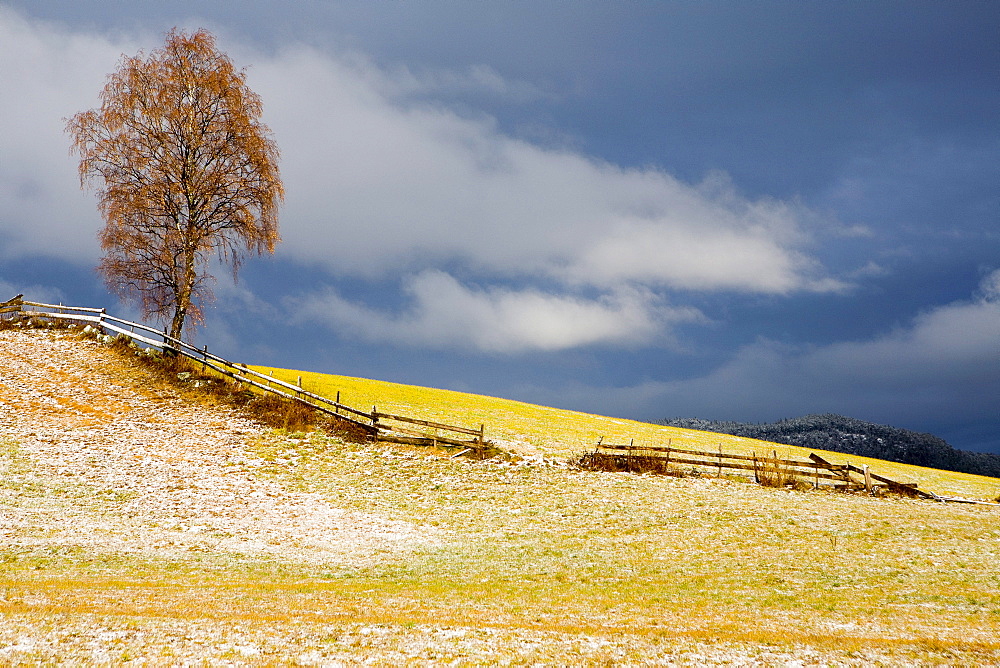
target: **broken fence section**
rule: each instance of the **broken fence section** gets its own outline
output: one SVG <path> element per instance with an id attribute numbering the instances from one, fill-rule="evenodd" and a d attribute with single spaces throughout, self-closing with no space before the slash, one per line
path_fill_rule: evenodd
<path id="1" fill-rule="evenodd" d="M 632 441 L 627 444 L 604 443 L 603 438 L 597 442 L 594 452 L 585 454 L 581 461 L 584 466 L 606 470 L 661 473 L 667 474 L 678 472 L 681 466 L 688 466 L 701 472 L 722 476 L 724 471 L 735 471 L 745 475 L 751 472 L 757 482 L 774 485 L 775 481 L 808 483 L 815 487 L 830 487 L 845 491 L 866 491 L 870 493 L 880 489 L 909 496 L 942 501 L 996 505 L 965 499 L 941 496 L 919 489 L 917 483 L 901 482 L 876 474 L 866 465 L 858 467 L 849 463 L 841 464 L 833 463 L 814 453 L 806 460 L 779 457 L 777 452 L 741 454 L 723 452 L 721 444 L 717 452 L 711 452 L 673 447 L 669 440 L 667 446 L 638 446 Z"/>

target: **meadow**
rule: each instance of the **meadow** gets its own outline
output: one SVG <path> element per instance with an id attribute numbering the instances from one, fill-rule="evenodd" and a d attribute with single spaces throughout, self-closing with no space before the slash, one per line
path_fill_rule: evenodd
<path id="1" fill-rule="evenodd" d="M 259 473 L 290 488 L 318 494 L 338 507 L 419 525 L 433 540 L 414 551 L 386 551 L 360 563 L 309 564 L 279 559 L 250 559 L 205 550 L 159 558 L 133 554 L 106 554 L 40 541 L 31 550 L 8 553 L 1 585 L 8 633 L 19 623 L 23 637 L 50 630 L 67 655 L 91 657 L 77 642 L 114 638 L 109 662 L 138 658 L 319 664 L 330 661 L 424 664 L 523 664 L 803 662 L 828 664 L 990 664 L 1000 659 L 999 525 L 995 508 L 901 499 L 778 490 L 726 479 L 657 477 L 580 471 L 562 466 L 469 461 L 407 447 L 343 443 L 315 434 L 276 434 L 256 442 L 251 450 L 266 463 Z M 26 461 L 6 458 L 17 465 L 3 486 L 17 486 L 20 504 L 55 497 L 64 510 L 108 516 L 113 510 L 61 482 L 31 476 Z"/>
<path id="2" fill-rule="evenodd" d="M 419 541 L 407 546 L 372 548 L 357 558 L 319 561 L 295 557 L 313 537 L 306 531 L 260 555 L 226 550 L 226 536 L 198 538 L 173 527 L 155 528 L 169 539 L 162 550 L 109 549 L 67 540 L 64 523 L 92 523 L 108 545 L 142 529 L 128 498 L 35 465 L 28 448 L 10 438 L 0 441 L 0 507 L 7 517 L 38 518 L 6 525 L 7 544 L 0 551 L 0 663 L 162 663 L 338 665 L 362 664 L 457 665 L 729 664 L 864 665 L 990 664 L 1000 662 L 1000 518 L 997 507 L 762 487 L 739 477 L 673 477 L 582 471 L 571 462 L 598 439 L 663 442 L 737 451 L 776 447 L 754 441 L 570 412 L 487 397 L 276 369 L 274 374 L 343 400 L 347 404 L 478 428 L 523 456 L 473 461 L 444 450 L 379 443 L 348 443 L 326 435 L 270 430 L 248 437 L 233 468 L 245 467 L 260 490 L 286 490 L 300 499 L 318 499 L 349 515 L 412 528 Z M 941 493 L 991 498 L 1000 491 L 1000 480 L 873 462 L 872 469 Z"/>

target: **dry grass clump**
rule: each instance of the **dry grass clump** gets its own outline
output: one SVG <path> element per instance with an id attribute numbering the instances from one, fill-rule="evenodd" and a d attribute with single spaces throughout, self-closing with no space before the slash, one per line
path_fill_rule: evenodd
<path id="1" fill-rule="evenodd" d="M 758 483 L 766 487 L 776 488 L 795 487 L 800 481 L 792 468 L 782 462 L 776 454 L 769 456 L 754 460 L 755 478 Z"/>
<path id="2" fill-rule="evenodd" d="M 190 393 L 207 395 L 220 402 L 240 409 L 245 415 L 266 426 L 293 432 L 305 432 L 317 430 L 352 442 L 363 442 L 370 439 L 369 434 L 358 426 L 316 410 L 305 403 L 270 394 L 252 391 L 248 386 L 229 379 L 195 361 L 180 355 L 160 352 L 153 349 L 143 349 L 123 335 L 108 339 L 108 348 L 126 359 L 136 362 L 149 371 L 160 381 L 174 386 Z"/>
<path id="3" fill-rule="evenodd" d="M 0 331 L 9 330 L 32 329 L 58 330 L 77 329 L 82 328 L 84 325 L 64 320 L 51 320 L 34 316 L 30 317 L 25 317 L 19 314 L 7 314 L 8 318 L 0 316 Z"/>
<path id="4" fill-rule="evenodd" d="M 650 451 L 646 452 L 612 453 L 596 451 L 583 453 L 575 462 L 581 468 L 592 471 L 621 472 L 661 475 L 677 477 L 685 477 L 698 474 L 694 471 L 686 471 L 671 463 L 668 458 Z"/>

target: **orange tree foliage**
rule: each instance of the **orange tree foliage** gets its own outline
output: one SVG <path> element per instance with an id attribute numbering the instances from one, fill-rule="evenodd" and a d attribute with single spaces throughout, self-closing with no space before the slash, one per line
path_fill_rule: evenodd
<path id="1" fill-rule="evenodd" d="M 278 149 L 261 119 L 261 98 L 246 86 L 244 71 L 236 69 L 230 58 L 216 49 L 214 37 L 204 29 L 189 35 L 172 30 L 163 47 L 149 54 L 123 58 L 118 70 L 110 75 L 101 94 L 101 107 L 76 114 L 66 125 L 78 155 L 81 186 L 98 182 L 99 207 L 106 225 L 98 235 L 105 254 L 99 268 L 109 288 L 124 299 L 138 299 L 145 315 L 170 320 L 170 335 L 180 337 L 187 316 L 197 323 L 203 318 L 199 304 L 212 297 L 207 263 L 215 256 L 231 267 L 235 278 L 245 253 L 272 253 L 278 240 L 277 207 L 285 195 L 277 167 Z"/>

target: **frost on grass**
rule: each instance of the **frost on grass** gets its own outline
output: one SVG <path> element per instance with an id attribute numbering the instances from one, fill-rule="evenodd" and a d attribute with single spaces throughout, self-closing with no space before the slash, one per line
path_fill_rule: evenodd
<path id="1" fill-rule="evenodd" d="M 320 436 L 266 431 L 210 400 L 153 382 L 99 345 L 54 332 L 4 332 L 0 339 L 0 663 L 202 663 L 460 663 L 925 664 L 987 664 L 1000 662 L 999 528 L 993 508 L 769 489 L 724 479 L 643 476 L 575 470 L 533 441 L 521 437 L 522 459 L 472 462 L 414 448 L 346 443 Z"/>

